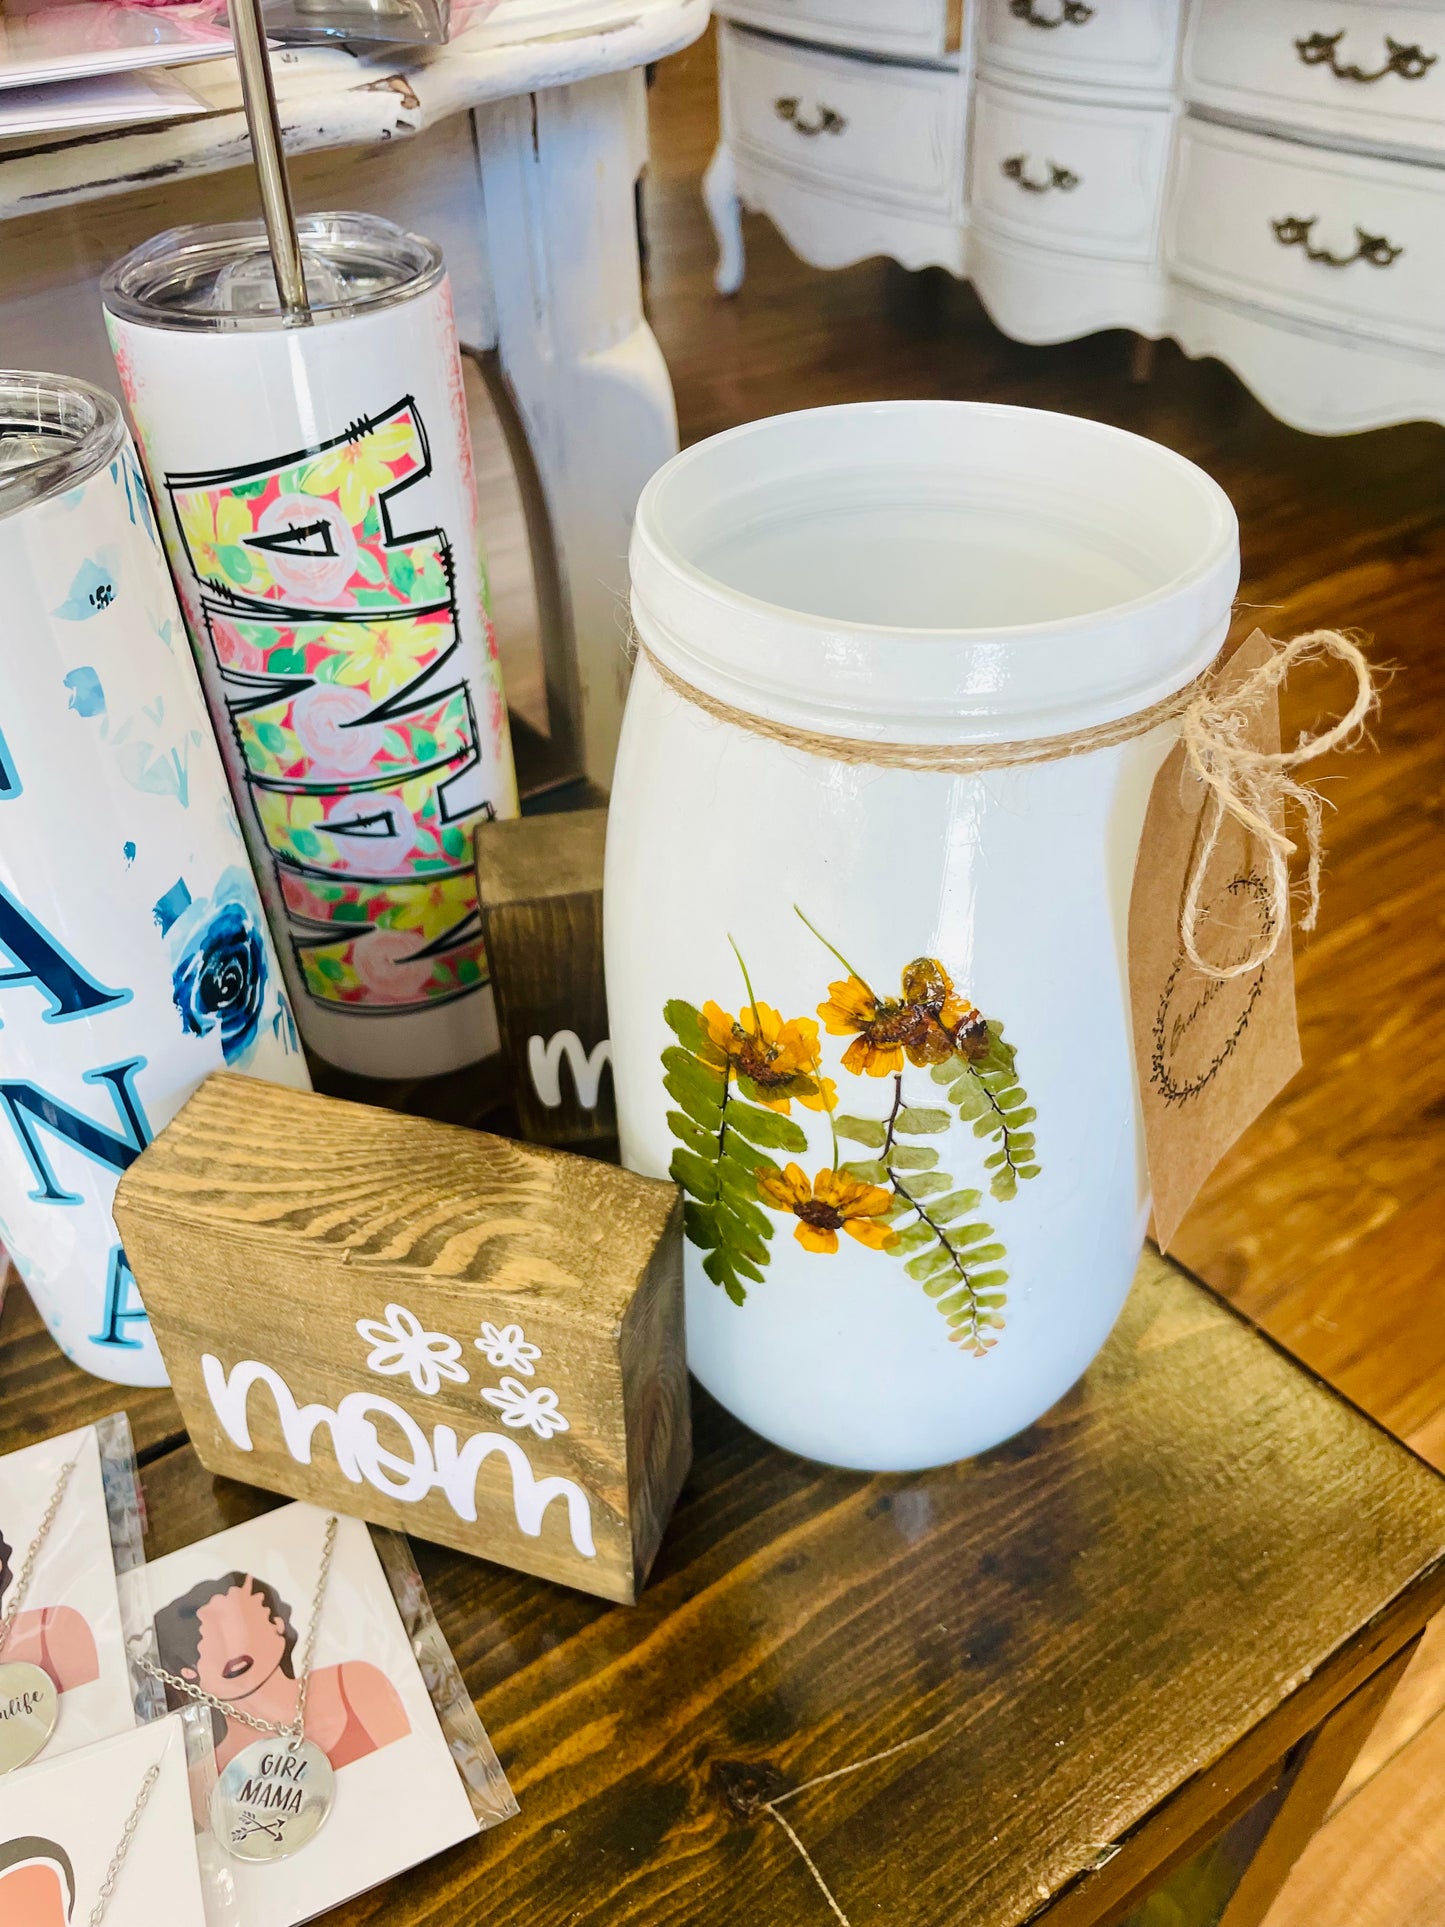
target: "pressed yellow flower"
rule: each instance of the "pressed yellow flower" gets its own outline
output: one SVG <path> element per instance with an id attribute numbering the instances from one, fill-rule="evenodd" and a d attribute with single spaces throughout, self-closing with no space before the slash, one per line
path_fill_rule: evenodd
<path id="1" fill-rule="evenodd" d="M 854 1035 L 842 1061 L 848 1072 L 882 1077 L 902 1072 L 905 1058 L 916 1066 L 940 1063 L 960 1050 L 975 1056 L 977 1034 L 981 1029 L 985 1049 L 988 1035 L 976 1008 L 957 992 L 948 973 L 936 959 L 920 957 L 903 970 L 899 998 L 880 998 L 856 974 L 829 985 L 829 1000 L 817 1008 L 830 1035 Z"/>
<path id="2" fill-rule="evenodd" d="M 888 1191 L 840 1171 L 822 1169 L 811 1182 L 798 1164 L 790 1162 L 782 1172 L 760 1168 L 756 1176 L 760 1193 L 768 1202 L 798 1218 L 794 1236 L 806 1250 L 836 1254 L 840 1229 L 868 1248 L 885 1250 L 896 1241 L 896 1233 L 881 1221 L 892 1205 Z"/>
<path id="3" fill-rule="evenodd" d="M 355 528 L 361 525 L 374 499 L 397 480 L 390 465 L 417 451 L 416 431 L 410 422 L 397 422 L 371 430 L 357 441 L 346 441 L 309 464 L 302 475 L 302 489 L 320 495 L 336 494 L 346 518 Z"/>
<path id="4" fill-rule="evenodd" d="M 744 1007 L 736 1018 L 713 1002 L 706 1003 L 701 1014 L 711 1044 L 727 1058 L 740 1078 L 747 1079 L 747 1095 L 768 1108 L 788 1115 L 793 1097 L 812 1111 L 832 1110 L 837 1100 L 835 1083 L 819 1074 L 820 1050 L 817 1024 L 810 1018 L 783 1020 L 777 1010 L 761 1002 Z"/>
<path id="5" fill-rule="evenodd" d="M 178 495 L 179 521 L 198 577 L 229 582 L 233 579 L 216 552 L 221 548 L 237 546 L 254 531 L 251 510 L 246 501 L 231 495 L 222 495 L 214 499 L 206 492 Z M 255 587 L 257 577 L 269 580 L 262 554 L 248 550 L 247 557 L 250 566 L 244 586 Z"/>

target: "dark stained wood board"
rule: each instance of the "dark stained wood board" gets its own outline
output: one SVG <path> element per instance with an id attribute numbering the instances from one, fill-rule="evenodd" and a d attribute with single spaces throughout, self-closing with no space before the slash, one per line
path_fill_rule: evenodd
<path id="1" fill-rule="evenodd" d="M 439 1617 L 521 1802 L 521 1818 L 332 1916 L 342 1922 L 637 1927 L 828 1927 L 828 1906 L 782 1827 L 759 1803 L 899 1745 L 906 1750 L 799 1795 L 782 1806 L 854 1927 L 1013 1927 L 1062 1891 L 1061 1922 L 1094 1918 L 1089 1882 L 1125 1881 L 1128 1850 L 1079 1886 L 1080 1871 L 1176 1795 L 1156 1824 L 1160 1854 L 1236 1793 L 1414 1635 L 1445 1594 L 1445 1482 L 1168 1263 L 1148 1254 L 1118 1332 L 1082 1384 L 1039 1425 L 980 1460 L 928 1474 L 871 1479 L 817 1467 L 764 1446 L 699 1394 L 696 1463 L 640 1605 L 617 1608 L 427 1546 L 416 1550 Z M 274 1501 L 206 1477 L 188 1450 L 168 1454 L 146 1472 L 155 1555 Z"/>
<path id="2" fill-rule="evenodd" d="M 50 1337 L 28 1294 L 12 1273 L 0 1318 L 0 1453 L 12 1451 L 47 1437 L 91 1423 L 123 1407 L 129 1414 L 137 1455 L 143 1459 L 185 1437 L 178 1405 L 168 1389 L 136 1390 L 97 1379 L 73 1366 Z"/>
<path id="3" fill-rule="evenodd" d="M 603 961 L 602 886 L 607 813 L 601 808 L 519 818 L 484 826 L 475 839 L 478 893 L 500 1029 L 523 1136 L 536 1142 L 576 1146 L 605 1143 L 617 1137 L 612 1075 L 600 1066 L 608 1030 Z M 553 1059 L 557 1090 L 547 1089 L 547 1050 L 567 1052 Z M 540 1082 L 533 1051 L 543 1052 Z"/>

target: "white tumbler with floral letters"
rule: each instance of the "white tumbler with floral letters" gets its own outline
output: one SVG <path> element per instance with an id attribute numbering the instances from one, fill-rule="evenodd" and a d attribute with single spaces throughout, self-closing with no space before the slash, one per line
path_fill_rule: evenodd
<path id="1" fill-rule="evenodd" d="M 0 1019 L 0 1235 L 58 1345 L 85 1370 L 126 1385 L 162 1385 L 166 1375 L 110 1211 L 117 1178 L 211 1071 L 227 1067 L 304 1088 L 309 1077 L 201 695 L 139 466 L 116 402 L 98 391 L 57 376 L 0 373 Z"/>
<path id="2" fill-rule="evenodd" d="M 740 1418 L 785 1448 L 844 1466 L 893 1471 L 947 1462 L 986 1449 L 1034 1420 L 1078 1378 L 1105 1340 L 1130 1288 L 1149 1211 L 1126 982 L 1126 914 L 1151 782 L 1177 733 L 1170 699 L 1206 669 L 1224 641 L 1238 575 L 1237 525 L 1228 499 L 1200 469 L 1158 445 L 1087 420 L 983 404 L 903 402 L 819 410 L 753 423 L 692 448 L 661 469 L 640 498 L 632 549 L 632 607 L 638 650 L 611 800 L 605 891 L 607 984 L 623 1161 L 684 1188 L 689 1361 L 703 1384 Z"/>
<path id="3" fill-rule="evenodd" d="M 116 363 L 151 482 L 201 675 L 303 1034 L 316 1053 L 347 1071 L 384 1079 L 454 1071 L 499 1047 L 472 860 L 477 825 L 518 810 L 505 707 L 481 553 L 467 413 L 448 279 L 436 245 L 373 216 L 309 215 L 297 224 L 312 307 L 306 322 L 282 313 L 261 223 L 175 229 L 136 249 L 109 273 L 102 288 Z"/>

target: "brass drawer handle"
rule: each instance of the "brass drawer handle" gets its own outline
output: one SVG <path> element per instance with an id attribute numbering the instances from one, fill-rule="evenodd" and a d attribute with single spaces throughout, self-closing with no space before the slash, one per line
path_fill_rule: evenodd
<path id="1" fill-rule="evenodd" d="M 1012 17 L 1037 28 L 1052 30 L 1065 24 L 1079 26 L 1086 24 L 1094 17 L 1095 9 L 1084 0 L 1062 0 L 1060 13 L 1051 16 L 1039 11 L 1034 0 L 1010 0 L 1009 10 Z"/>
<path id="2" fill-rule="evenodd" d="M 1342 30 L 1332 34 L 1317 32 L 1294 42 L 1300 62 L 1307 66 L 1327 66 L 1336 77 L 1359 83 L 1374 83 L 1392 74 L 1406 80 L 1420 80 L 1436 62 L 1439 55 L 1425 53 L 1418 43 L 1401 43 L 1387 35 L 1385 41 L 1387 55 L 1384 65 L 1370 72 L 1352 62 L 1341 63 L 1337 56 L 1344 34 Z"/>
<path id="3" fill-rule="evenodd" d="M 1028 156 L 1020 154 L 1004 159 L 1001 164 L 1001 173 L 1030 193 L 1043 194 L 1052 190 L 1069 191 L 1080 185 L 1080 177 L 1069 169 L 1047 160 L 1048 177 L 1041 180 L 1028 176 Z"/>
<path id="4" fill-rule="evenodd" d="M 1307 219 L 1290 216 L 1270 221 L 1273 231 L 1281 245 L 1302 247 L 1309 260 L 1336 268 L 1346 268 L 1358 261 L 1365 261 L 1376 267 L 1387 268 L 1405 252 L 1403 245 L 1392 245 L 1386 237 L 1371 235 L 1357 226 L 1355 232 L 1357 244 L 1353 253 L 1346 255 L 1336 254 L 1326 247 L 1317 246 L 1310 237 L 1318 216 Z"/>
<path id="5" fill-rule="evenodd" d="M 779 118 L 789 123 L 802 135 L 811 138 L 825 132 L 839 136 L 845 129 L 847 124 L 845 116 L 819 102 L 816 121 L 808 121 L 800 116 L 801 103 L 797 97 L 780 97 L 774 101 L 774 109 Z"/>

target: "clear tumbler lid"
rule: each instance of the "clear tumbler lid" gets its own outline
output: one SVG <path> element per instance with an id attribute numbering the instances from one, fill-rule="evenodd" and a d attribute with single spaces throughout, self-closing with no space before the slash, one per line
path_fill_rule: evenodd
<path id="1" fill-rule="evenodd" d="M 80 381 L 47 374 L 0 370 L 0 517 L 79 485 L 114 458 L 126 434 L 118 403 L 106 393 Z"/>
<path id="2" fill-rule="evenodd" d="M 255 331 L 305 324 L 282 312 L 263 225 L 256 221 L 183 227 L 166 231 L 131 252 L 109 270 L 100 283 L 104 305 L 111 313 L 139 326 L 197 332 Z M 313 323 L 325 323 L 385 308 L 421 295 L 445 273 L 439 247 L 377 216 L 355 213 L 324 213 L 300 217 L 297 226 Z"/>

